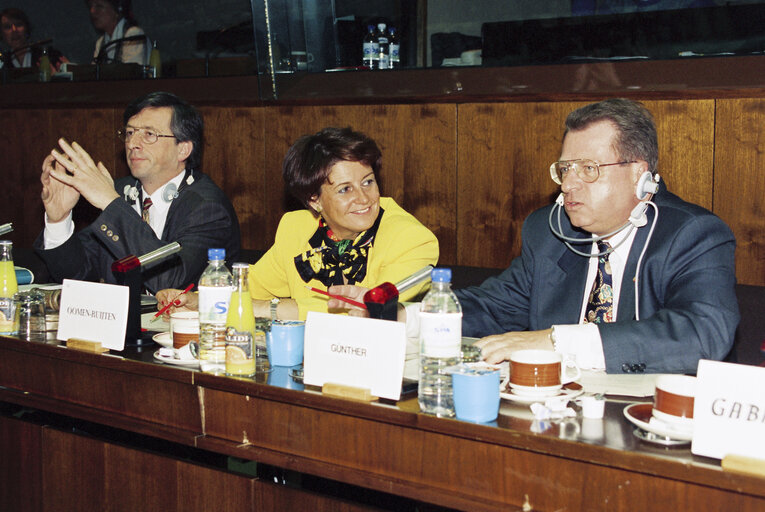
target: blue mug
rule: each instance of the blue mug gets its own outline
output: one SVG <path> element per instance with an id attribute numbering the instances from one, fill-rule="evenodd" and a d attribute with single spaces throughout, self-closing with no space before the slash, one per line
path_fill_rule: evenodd
<path id="1" fill-rule="evenodd" d="M 475 370 L 470 369 L 466 371 L 452 373 L 452 379 L 455 411 L 457 419 L 479 423 L 493 422 L 498 416 L 500 401 L 500 369 L 485 369 Z"/>
<path id="2" fill-rule="evenodd" d="M 305 322 L 300 321 L 276 321 L 271 324 L 270 330 L 266 336 L 266 342 L 269 361 L 272 366 L 295 366 L 303 363 Z"/>

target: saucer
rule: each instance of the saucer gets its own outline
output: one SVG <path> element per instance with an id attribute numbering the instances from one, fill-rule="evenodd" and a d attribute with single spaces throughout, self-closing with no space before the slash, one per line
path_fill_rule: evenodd
<path id="1" fill-rule="evenodd" d="M 199 361 L 195 359 L 177 359 L 171 356 L 165 356 L 160 354 L 160 350 L 157 350 L 154 354 L 154 359 L 162 362 L 167 364 L 185 367 L 190 368 L 199 368 Z"/>
<path id="2" fill-rule="evenodd" d="M 648 433 L 653 434 L 652 438 L 646 434 L 634 434 L 638 437 L 647 441 L 654 442 L 666 445 L 673 445 L 692 441 L 692 431 L 681 430 L 672 428 L 659 422 L 655 422 L 651 423 L 653 405 L 650 403 L 639 403 L 627 406 L 624 410 L 624 415 L 629 421 L 640 429 Z"/>
<path id="3" fill-rule="evenodd" d="M 162 332 L 156 334 L 152 337 L 153 341 L 162 346 L 168 348 L 173 348 L 173 344 L 172 335 L 170 332 Z"/>
<path id="4" fill-rule="evenodd" d="M 509 386 L 512 393 L 517 396 L 540 398 L 544 398 L 556 396 L 560 393 L 561 387 L 560 385 L 554 386 L 535 387 L 531 386 L 521 386 L 510 383 Z"/>
<path id="5" fill-rule="evenodd" d="M 552 399 L 565 398 L 572 399 L 580 395 L 584 392 L 583 387 L 575 382 L 564 385 L 557 394 L 551 395 L 552 396 L 517 395 L 511 392 L 501 392 L 500 397 L 504 399 L 523 404 L 530 404 L 538 402 L 544 402 L 547 400 Z"/>

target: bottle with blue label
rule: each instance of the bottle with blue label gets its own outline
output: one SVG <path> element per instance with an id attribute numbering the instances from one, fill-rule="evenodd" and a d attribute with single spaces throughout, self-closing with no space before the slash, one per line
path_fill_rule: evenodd
<path id="1" fill-rule="evenodd" d="M 446 368 L 461 363 L 461 341 L 462 311 L 458 299 L 450 288 L 451 268 L 434 268 L 431 274 L 431 287 L 421 303 L 420 316 L 420 369 L 418 393 L 418 401 L 422 412 L 442 417 L 451 417 L 455 415 L 451 375 L 445 372 Z"/>
<path id="2" fill-rule="evenodd" d="M 378 58 L 377 67 L 382 70 L 389 69 L 390 62 L 389 45 L 389 40 L 387 30 L 387 25 L 384 23 L 378 23 L 378 30 L 376 34 L 378 46 Z"/>
<path id="3" fill-rule="evenodd" d="M 390 26 L 389 31 L 389 69 L 395 69 L 400 68 L 401 65 L 400 60 L 400 40 L 395 28 Z"/>
<path id="4" fill-rule="evenodd" d="M 208 252 L 208 266 L 201 275 L 198 288 L 199 292 L 199 318 L 200 326 L 199 349 L 199 359 L 211 364 L 203 365 L 213 371 L 225 371 L 225 337 L 226 323 L 231 295 L 233 290 L 233 276 L 225 265 L 225 249 L 219 248 L 210 248 Z"/>
<path id="5" fill-rule="evenodd" d="M 379 46 L 375 32 L 375 28 L 374 25 L 368 25 L 368 32 L 363 39 L 362 54 L 362 64 L 371 69 L 375 69 L 379 56 Z"/>

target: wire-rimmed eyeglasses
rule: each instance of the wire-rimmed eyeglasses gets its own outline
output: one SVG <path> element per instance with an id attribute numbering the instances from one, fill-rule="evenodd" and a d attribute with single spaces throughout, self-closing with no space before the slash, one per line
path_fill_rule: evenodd
<path id="1" fill-rule="evenodd" d="M 586 159 L 577 159 L 579 160 L 560 161 L 554 162 L 550 167 L 550 174 L 552 179 L 556 184 L 560 185 L 568 171 L 573 169 L 579 178 L 583 181 L 589 183 L 595 182 L 600 177 L 600 168 L 603 167 L 636 163 L 636 161 L 626 161 L 604 164 L 600 164 L 594 161 Z"/>
<path id="2" fill-rule="evenodd" d="M 140 140 L 146 144 L 155 144 L 160 137 L 177 138 L 173 135 L 160 134 L 155 131 L 150 129 L 126 127 L 117 131 L 117 135 L 119 139 L 127 143 L 131 140 L 133 136 L 140 132 Z"/>

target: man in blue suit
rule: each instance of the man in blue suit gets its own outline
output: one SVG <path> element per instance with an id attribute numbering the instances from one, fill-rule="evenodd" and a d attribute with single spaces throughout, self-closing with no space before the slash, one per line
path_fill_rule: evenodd
<path id="1" fill-rule="evenodd" d="M 723 359 L 730 350 L 739 316 L 735 290 L 735 240 L 730 229 L 715 215 L 670 193 L 657 175 L 658 149 L 656 129 L 650 112 L 639 103 L 624 99 L 610 99 L 580 108 L 568 115 L 560 158 L 550 168 L 551 176 L 562 188 L 557 201 L 532 213 L 523 224 L 521 253 L 502 274 L 485 281 L 481 286 L 455 290 L 463 309 L 462 336 L 478 337 L 484 359 L 491 364 L 507 360 L 512 352 L 522 349 L 554 350 L 575 359 L 581 368 L 617 373 L 695 373 L 699 359 Z M 399 320 L 406 319 L 409 335 L 418 333 L 418 304 L 399 312 Z M 361 300 L 365 290 L 345 285 L 330 288 L 330 292 Z M 335 299 L 329 300 L 330 307 L 347 307 Z"/>
<path id="2" fill-rule="evenodd" d="M 731 348 L 739 316 L 735 291 L 735 240 L 729 228 L 715 215 L 670 193 L 657 174 L 658 146 L 653 116 L 640 104 L 626 99 L 612 99 L 585 106 L 568 115 L 560 159 L 551 166 L 551 177 L 562 186 L 557 202 L 532 213 L 523 224 L 522 252 L 501 275 L 487 280 L 480 286 L 456 291 L 463 308 L 463 335 L 483 338 L 478 343 L 487 362 L 499 362 L 520 348 L 552 349 L 575 358 L 583 369 L 604 369 L 609 373 L 695 373 L 699 359 L 723 359 Z"/>
<path id="3" fill-rule="evenodd" d="M 173 242 L 180 242 L 181 252 L 141 272 L 145 286 L 152 293 L 164 288 L 184 288 L 187 284 L 197 282 L 207 263 L 207 250 L 212 247 L 225 248 L 228 261 L 237 259 L 240 248 L 240 227 L 235 211 L 222 190 L 207 176 L 200 171 L 203 134 L 203 119 L 197 110 L 175 95 L 165 92 L 154 92 L 138 98 L 129 104 L 123 115 L 124 125 L 118 135 L 124 140 L 127 162 L 132 175 L 115 180 L 101 162 L 96 163 L 80 145 L 59 139 L 60 151 L 54 149 L 42 164 L 42 197 L 45 210 L 45 228 L 34 244 L 55 281 L 67 278 L 115 283 L 111 263 L 128 255 L 140 256 Z M 95 222 L 75 234 L 71 211 L 81 197 L 102 211 Z"/>

